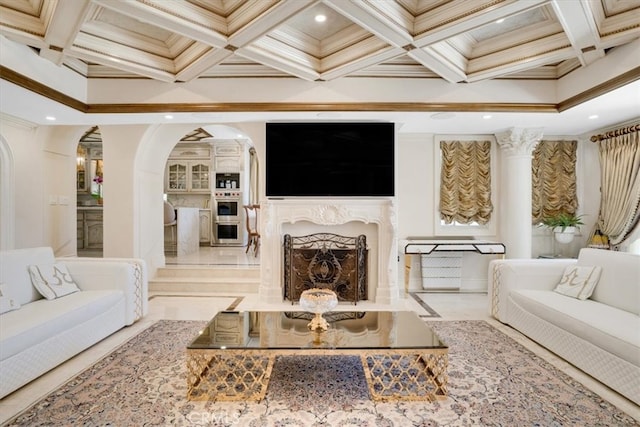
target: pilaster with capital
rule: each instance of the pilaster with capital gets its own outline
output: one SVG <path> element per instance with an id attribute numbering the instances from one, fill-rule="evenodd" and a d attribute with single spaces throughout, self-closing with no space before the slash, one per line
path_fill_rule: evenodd
<path id="1" fill-rule="evenodd" d="M 502 173 L 503 193 L 500 204 L 501 219 L 499 225 L 501 240 L 507 245 L 507 258 L 531 258 L 532 248 L 532 219 L 531 208 L 532 204 L 531 185 L 531 178 L 532 156 L 533 151 L 542 138 L 543 134 L 542 128 L 523 129 L 519 128 L 512 128 L 507 131 L 496 134 L 496 140 L 503 153 L 503 162 Z"/>
<path id="2" fill-rule="evenodd" d="M 531 155 L 543 136 L 543 128 L 531 128 L 527 129 L 519 128 L 511 128 L 507 131 L 495 134 L 498 145 L 509 155 Z"/>

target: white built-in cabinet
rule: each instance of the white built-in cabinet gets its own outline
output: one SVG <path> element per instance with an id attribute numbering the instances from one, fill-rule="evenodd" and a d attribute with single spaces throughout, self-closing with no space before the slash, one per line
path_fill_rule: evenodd
<path id="1" fill-rule="evenodd" d="M 238 172 L 242 171 L 242 146 L 236 143 L 216 143 L 214 146 L 214 170 L 217 172 Z"/>
<path id="2" fill-rule="evenodd" d="M 79 207 L 77 211 L 77 250 L 98 250 L 103 248 L 103 213 L 102 208 L 95 207 L 89 208 Z"/>
<path id="3" fill-rule="evenodd" d="M 207 244 L 211 243 L 211 235 L 212 231 L 211 226 L 212 226 L 211 211 L 210 209 L 201 209 L 199 213 L 199 225 L 200 243 L 204 243 Z"/>
<path id="4" fill-rule="evenodd" d="M 165 178 L 165 193 L 210 193 L 211 187 L 211 150 L 209 146 L 205 147 L 194 147 L 180 144 L 182 145 L 173 150 L 167 163 Z"/>

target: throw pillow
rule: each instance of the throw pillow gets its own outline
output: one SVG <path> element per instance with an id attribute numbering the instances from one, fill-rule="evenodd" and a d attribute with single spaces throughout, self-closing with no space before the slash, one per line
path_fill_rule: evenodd
<path id="1" fill-rule="evenodd" d="M 7 294 L 8 288 L 5 284 L 0 284 L 0 314 L 15 310 L 21 307 L 21 306 L 15 299 L 11 297 Z"/>
<path id="2" fill-rule="evenodd" d="M 566 268 L 559 284 L 556 286 L 555 291 L 561 294 L 582 300 L 585 300 L 591 296 L 599 279 L 602 268 L 599 266 L 571 266 Z"/>
<path id="3" fill-rule="evenodd" d="M 55 299 L 78 291 L 80 290 L 68 271 L 64 264 L 56 263 L 57 264 L 37 265 L 29 265 L 29 271 L 32 283 L 42 296 L 49 300 Z"/>

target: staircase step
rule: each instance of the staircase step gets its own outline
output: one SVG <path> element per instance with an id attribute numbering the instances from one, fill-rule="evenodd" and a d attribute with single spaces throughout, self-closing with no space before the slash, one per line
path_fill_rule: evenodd
<path id="1" fill-rule="evenodd" d="M 173 266 L 167 266 L 157 269 L 156 278 L 175 277 L 194 277 L 235 278 L 240 277 L 260 279 L 260 266 L 227 266 L 189 265 L 177 265 Z"/>
<path id="2" fill-rule="evenodd" d="M 231 266 L 177 265 L 160 268 L 153 279 L 149 280 L 149 292 L 226 292 L 257 293 L 260 282 L 260 266 L 245 266 L 239 267 Z"/>

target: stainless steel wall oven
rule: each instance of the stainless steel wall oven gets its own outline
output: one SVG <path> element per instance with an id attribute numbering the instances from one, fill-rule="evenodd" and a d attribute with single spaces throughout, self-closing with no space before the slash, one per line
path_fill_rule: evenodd
<path id="1" fill-rule="evenodd" d="M 214 192 L 214 213 L 215 217 L 214 226 L 214 245 L 242 245 L 244 238 L 244 228 L 242 225 L 243 212 L 242 207 L 242 192 L 235 190 L 230 190 L 221 191 L 219 190 Z"/>

